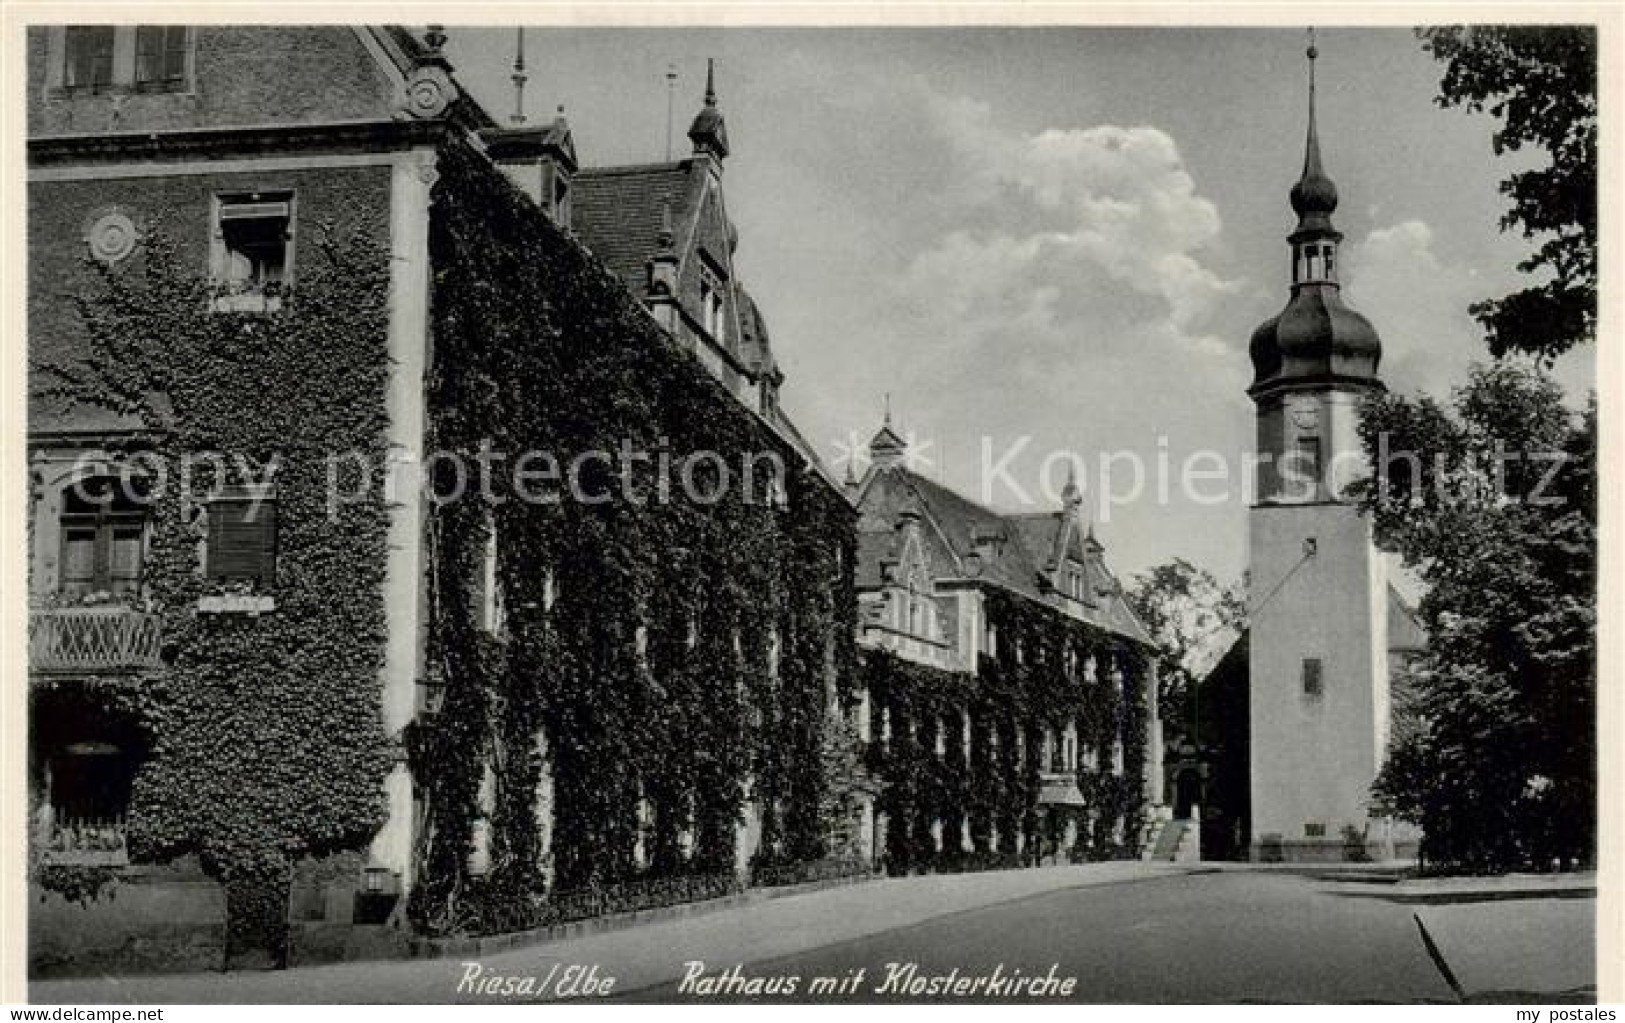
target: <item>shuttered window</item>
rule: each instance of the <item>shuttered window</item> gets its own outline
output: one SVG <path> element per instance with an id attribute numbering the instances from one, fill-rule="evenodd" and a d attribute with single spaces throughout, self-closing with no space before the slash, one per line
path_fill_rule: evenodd
<path id="1" fill-rule="evenodd" d="M 245 497 L 228 497 L 212 502 L 209 508 L 206 571 L 210 579 L 238 581 L 251 580 L 264 585 L 275 581 L 277 516 L 275 501 Z"/>
<path id="2" fill-rule="evenodd" d="M 68 26 L 65 33 L 64 85 L 69 88 L 94 90 L 108 87 L 112 84 L 113 76 L 115 28 L 111 26 Z"/>
<path id="3" fill-rule="evenodd" d="M 181 86 L 185 78 L 188 38 L 188 29 L 183 26 L 139 26 L 136 35 L 136 62 L 135 81 L 138 86 L 169 88 Z"/>

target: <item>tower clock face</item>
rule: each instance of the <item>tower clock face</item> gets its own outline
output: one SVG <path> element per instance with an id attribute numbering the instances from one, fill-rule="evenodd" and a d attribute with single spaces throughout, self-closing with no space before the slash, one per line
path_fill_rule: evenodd
<path id="1" fill-rule="evenodd" d="M 1318 425 L 1319 411 L 1318 403 L 1312 398 L 1295 398 L 1288 401 L 1287 408 L 1288 415 L 1294 426 L 1301 430 L 1312 430 Z"/>

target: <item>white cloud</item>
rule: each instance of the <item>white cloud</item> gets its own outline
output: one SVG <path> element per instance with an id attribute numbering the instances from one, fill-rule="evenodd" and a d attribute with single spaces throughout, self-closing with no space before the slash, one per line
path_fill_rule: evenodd
<path id="1" fill-rule="evenodd" d="M 1230 351 L 1203 328 L 1222 300 L 1244 288 L 1243 282 L 1225 279 L 1202 262 L 1203 251 L 1219 237 L 1222 226 L 1215 204 L 1199 194 L 1172 137 L 1155 127 L 1048 128 L 1028 135 L 1001 127 L 988 104 L 966 99 L 927 96 L 928 121 L 952 154 L 939 188 L 945 206 L 957 212 L 956 221 L 912 261 L 898 283 L 904 300 L 954 318 L 953 329 L 974 347 L 976 334 L 1007 335 L 1013 328 L 1073 336 L 1086 331 L 1104 345 L 1133 344 L 1138 350 L 1149 335 L 1199 355 Z"/>
<path id="2" fill-rule="evenodd" d="M 1437 255 L 1433 230 L 1426 222 L 1414 219 L 1375 229 L 1346 248 L 1345 268 L 1347 301 L 1373 321 L 1384 343 L 1382 374 L 1391 389 L 1404 392 L 1421 391 L 1442 395 L 1463 380 L 1468 363 L 1488 358 L 1479 328 L 1467 312 L 1468 305 L 1484 296 L 1472 268 L 1445 262 Z"/>

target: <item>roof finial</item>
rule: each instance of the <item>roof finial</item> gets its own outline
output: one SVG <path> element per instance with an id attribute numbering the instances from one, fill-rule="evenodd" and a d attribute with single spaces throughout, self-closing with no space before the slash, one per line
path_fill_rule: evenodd
<path id="1" fill-rule="evenodd" d="M 1082 494 L 1077 482 L 1077 461 L 1073 459 L 1068 459 L 1067 466 L 1067 477 L 1062 492 L 1063 506 L 1069 510 L 1079 507 L 1082 502 Z"/>
<path id="2" fill-rule="evenodd" d="M 883 425 L 889 428 L 892 424 L 891 401 L 890 391 L 886 391 L 883 396 Z"/>
<path id="3" fill-rule="evenodd" d="M 668 101 L 666 135 L 666 161 L 671 162 L 673 155 L 674 105 L 675 87 L 679 76 L 675 63 L 669 63 L 665 75 L 667 85 Z"/>
<path id="4" fill-rule="evenodd" d="M 696 116 L 688 132 L 689 139 L 693 142 L 695 155 L 708 155 L 713 158 L 712 167 L 718 173 L 721 169 L 721 161 L 729 155 L 728 141 L 723 115 L 718 107 L 714 79 L 714 59 L 708 57 L 706 87 L 703 107 Z"/>
<path id="5" fill-rule="evenodd" d="M 519 25 L 516 29 L 516 50 L 511 78 L 515 89 L 515 108 L 511 118 L 513 124 L 522 125 L 527 120 L 524 111 L 524 90 L 528 77 L 525 66 L 524 27 Z"/>
<path id="6" fill-rule="evenodd" d="M 1319 177 L 1324 176 L 1321 164 L 1316 117 L 1316 87 L 1315 64 L 1318 57 L 1318 50 L 1315 44 L 1314 29 L 1312 25 L 1308 30 L 1308 45 L 1306 53 L 1309 63 L 1309 75 L 1308 104 L 1309 110 L 1305 161 L 1303 177 Z"/>
<path id="7" fill-rule="evenodd" d="M 1323 169 L 1318 135 L 1316 103 L 1316 64 L 1318 50 L 1314 42 L 1314 28 L 1308 29 L 1309 43 L 1306 52 L 1309 64 L 1308 119 L 1304 162 L 1299 181 L 1292 186 L 1290 197 L 1293 208 L 1300 218 L 1299 230 L 1313 229 L 1325 232 L 1333 231 L 1329 218 L 1338 205 L 1337 189 Z"/>

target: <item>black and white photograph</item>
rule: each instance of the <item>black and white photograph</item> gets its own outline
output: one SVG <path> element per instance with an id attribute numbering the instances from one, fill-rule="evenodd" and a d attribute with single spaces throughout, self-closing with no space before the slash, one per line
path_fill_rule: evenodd
<path id="1" fill-rule="evenodd" d="M 6 581 L 17 669 L 5 695 L 5 1000 L 44 1006 L 882 1003 L 966 1005 L 1476 1004 L 1553 1006 L 1551 1021 L 1616 1019 L 1620 920 L 1607 855 L 1619 849 L 1618 588 L 1598 556 L 1618 544 L 1619 488 L 1598 449 L 1619 451 L 1618 307 L 1599 301 L 1599 152 L 1617 162 L 1619 9 L 1600 5 L 1364 12 L 1351 8 L 1181 9 L 1104 19 L 1084 5 L 864 9 L 676 8 L 381 6 L 168 10 L 15 4 L 6 12 L 8 191 L 7 380 L 13 387 Z"/>

